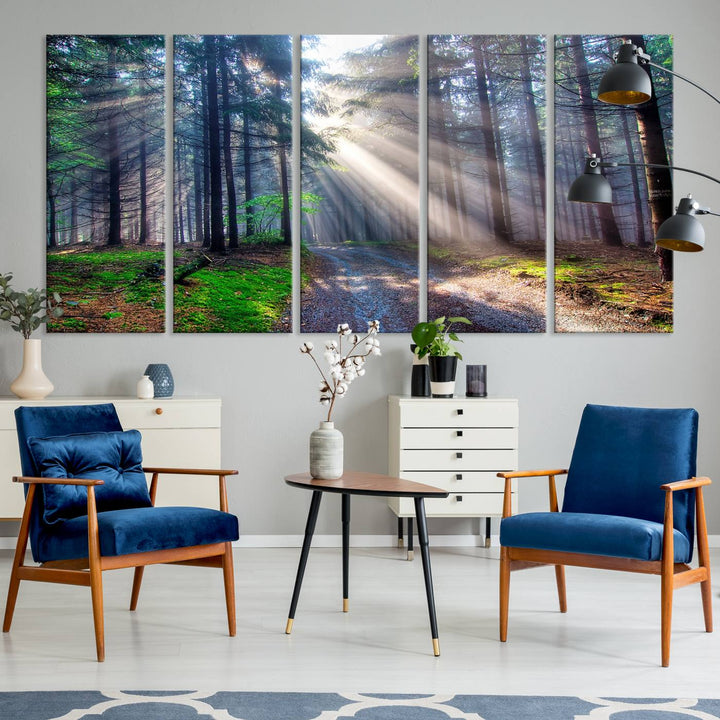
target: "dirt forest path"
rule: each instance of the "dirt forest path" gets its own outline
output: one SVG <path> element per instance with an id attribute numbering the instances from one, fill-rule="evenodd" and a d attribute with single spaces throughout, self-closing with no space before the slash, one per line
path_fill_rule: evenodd
<path id="1" fill-rule="evenodd" d="M 303 288 L 301 299 L 301 328 L 303 332 L 334 332 L 339 323 L 347 322 L 354 331 L 361 332 L 366 329 L 368 320 L 379 319 L 381 332 L 409 332 L 417 321 L 418 267 L 415 251 L 385 246 L 371 246 L 336 244 L 311 246 L 310 276 L 309 284 Z"/>
<path id="2" fill-rule="evenodd" d="M 312 245 L 309 284 L 303 288 L 301 306 L 301 328 L 303 332 L 334 332 L 338 323 L 347 321 L 354 330 L 363 331 L 368 320 L 380 319 L 381 332 L 409 332 L 418 320 L 418 267 L 414 251 L 390 246 L 338 245 Z M 515 277 L 505 268 L 490 268 L 482 270 L 463 268 L 461 261 L 451 269 L 447 267 L 428 276 L 428 316 L 463 315 L 473 322 L 475 332 L 527 333 L 546 332 L 546 282 L 536 277 Z M 556 332 L 654 332 L 642 317 L 562 288 L 555 296 Z"/>

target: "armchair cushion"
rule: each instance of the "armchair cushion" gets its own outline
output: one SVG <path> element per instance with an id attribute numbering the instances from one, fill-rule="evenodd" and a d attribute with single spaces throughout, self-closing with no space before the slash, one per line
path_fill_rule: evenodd
<path id="1" fill-rule="evenodd" d="M 32 437 L 28 439 L 29 448 L 40 477 L 98 479 L 104 480 L 104 484 L 95 487 L 98 513 L 112 510 L 146 507 L 151 505 L 146 479 L 142 469 L 141 436 L 137 429 L 123 432 L 98 432 L 43 438 Z M 87 491 L 85 487 L 64 485 L 42 485 L 44 503 L 43 522 L 50 524 L 87 515 Z"/>
<path id="2" fill-rule="evenodd" d="M 505 518 L 501 521 L 500 542 L 502 546 L 530 548 L 654 561 L 660 560 L 662 555 L 663 524 L 648 520 L 592 513 L 562 512 L 531 512 Z M 675 563 L 688 563 L 692 556 L 692 546 L 682 532 L 673 530 Z"/>
<path id="3" fill-rule="evenodd" d="M 101 556 L 111 556 L 233 541 L 239 539 L 238 520 L 235 515 L 212 509 L 188 507 L 142 507 L 131 509 L 110 511 L 97 513 Z M 70 519 L 40 534 L 36 555 L 37 562 L 88 557 L 88 544 L 87 515 Z"/>

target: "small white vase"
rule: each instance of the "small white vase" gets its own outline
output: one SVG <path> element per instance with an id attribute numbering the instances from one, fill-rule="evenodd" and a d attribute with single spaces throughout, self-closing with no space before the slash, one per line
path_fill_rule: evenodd
<path id="1" fill-rule="evenodd" d="M 340 478 L 343 473 L 343 434 L 335 428 L 333 422 L 323 421 L 318 428 L 311 433 L 310 438 L 309 451 L 310 473 L 313 478 L 330 480 Z"/>
<path id="2" fill-rule="evenodd" d="M 41 361 L 41 339 L 25 339 L 23 346 L 23 366 L 20 374 L 13 382 L 10 387 L 11 391 L 20 398 L 30 400 L 43 399 L 53 391 L 54 387 L 43 371 Z"/>
<path id="3" fill-rule="evenodd" d="M 137 383 L 137 397 L 140 399 L 152 399 L 154 396 L 154 384 L 148 375 L 144 375 Z"/>

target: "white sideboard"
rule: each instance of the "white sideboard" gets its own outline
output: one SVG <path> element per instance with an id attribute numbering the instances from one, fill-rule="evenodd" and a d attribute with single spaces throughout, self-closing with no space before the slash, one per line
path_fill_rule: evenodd
<path id="1" fill-rule="evenodd" d="M 428 398 L 389 396 L 389 474 L 443 488 L 451 493 L 445 499 L 426 499 L 426 513 L 428 517 L 483 517 L 502 516 L 504 481 L 496 476 L 496 472 L 516 470 L 518 466 L 518 435 L 519 413 L 517 400 L 501 398 Z M 391 497 L 388 505 L 399 518 L 414 516 L 413 499 Z M 517 498 L 513 493 L 513 512 L 517 511 Z"/>
<path id="2" fill-rule="evenodd" d="M 123 429 L 138 429 L 142 435 L 143 462 L 145 466 L 221 469 L 221 399 L 217 397 L 180 397 L 143 400 L 130 397 L 59 397 L 33 401 L 10 398 L 0 398 L 0 519 L 18 519 L 22 514 L 24 499 L 22 486 L 11 482 L 12 477 L 21 474 L 14 410 L 20 406 L 51 406 L 89 404 L 110 402 L 115 405 Z M 157 505 L 185 505 L 214 508 L 219 508 L 218 478 L 163 475 L 160 479 L 156 500 Z"/>

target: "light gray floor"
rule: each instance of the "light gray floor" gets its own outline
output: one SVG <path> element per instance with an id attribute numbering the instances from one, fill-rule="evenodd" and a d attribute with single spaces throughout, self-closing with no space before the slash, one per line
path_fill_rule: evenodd
<path id="1" fill-rule="evenodd" d="M 147 569 L 137 613 L 127 611 L 132 571 L 105 572 L 106 663 L 96 664 L 88 589 L 37 583 L 22 583 L 12 631 L 3 636 L 0 657 L 0 690 L 67 689 L 156 689 L 407 692 L 655 697 L 720 697 L 720 633 L 705 634 L 698 585 L 675 591 L 671 668 L 659 668 L 659 579 L 649 576 L 567 568 L 568 614 L 558 613 L 553 570 L 546 567 L 512 574 L 509 639 L 505 645 L 497 641 L 497 550 L 441 548 L 432 551 L 441 651 L 439 659 L 432 655 L 421 563 L 404 561 L 402 551 L 394 548 L 352 549 L 350 613 L 341 613 L 341 562 L 339 549 L 312 550 L 292 635 L 283 634 L 299 553 L 299 549 L 237 549 L 236 554 L 238 637 L 227 638 L 220 572 L 201 568 L 158 566 Z M 10 566 L 10 552 L 3 552 L 0 561 L 2 604 Z M 713 550 L 715 576 L 719 578 L 720 551 Z M 718 614 L 718 591 L 714 591 L 714 611 Z"/>

